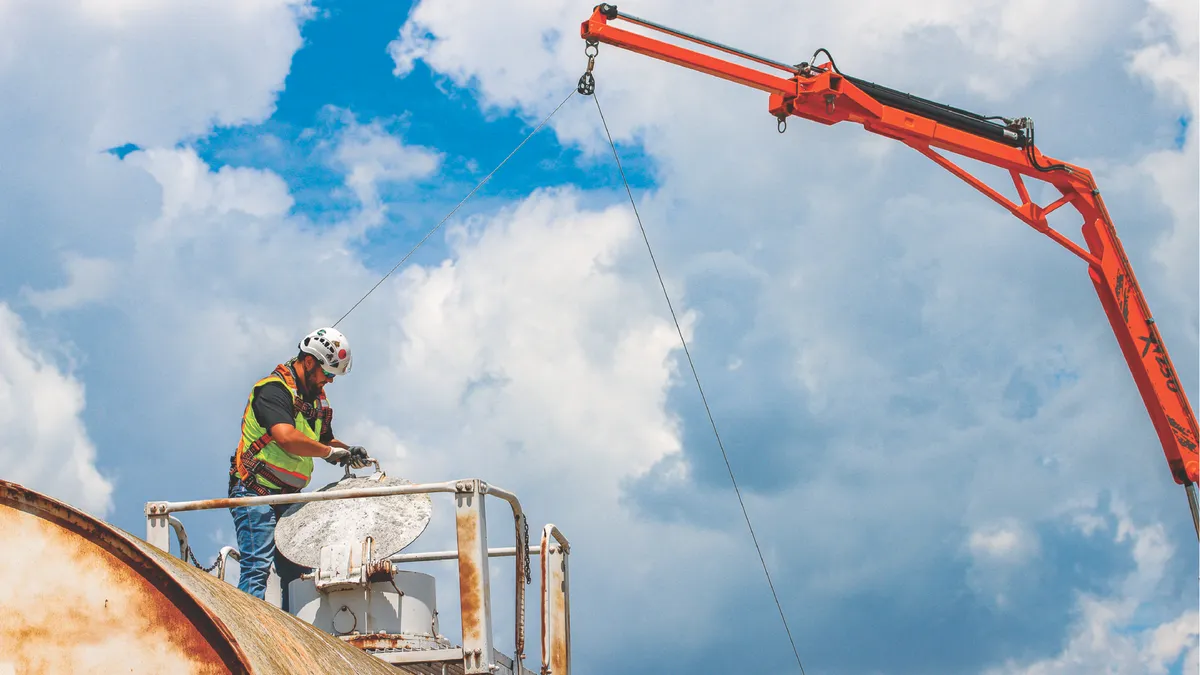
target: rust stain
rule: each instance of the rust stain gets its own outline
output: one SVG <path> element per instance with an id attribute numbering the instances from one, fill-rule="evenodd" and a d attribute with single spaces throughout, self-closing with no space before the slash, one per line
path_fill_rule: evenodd
<path id="1" fill-rule="evenodd" d="M 372 674 L 396 673 L 395 668 L 145 542 L 62 503 L 0 479 L 0 538 L 5 555 L 0 557 L 0 579 L 18 581 L 0 587 L 0 662 L 16 660 L 17 673 L 95 672 L 98 665 L 102 670 L 132 673 L 278 673 L 322 675 L 340 672 Z"/>
<path id="2" fill-rule="evenodd" d="M 566 566 L 565 553 L 559 548 L 556 552 L 544 533 L 541 543 L 541 577 L 544 618 L 541 628 L 543 643 L 549 653 L 543 654 L 543 663 L 556 675 L 566 675 L 569 669 L 568 622 L 566 599 Z"/>
<path id="3" fill-rule="evenodd" d="M 341 636 L 341 640 L 359 649 L 368 650 L 377 650 L 381 649 L 394 650 L 409 650 L 413 649 L 409 640 L 399 635 L 384 633 L 365 634 Z"/>
<path id="4" fill-rule="evenodd" d="M 145 579 L 184 614 L 220 655 L 227 668 L 236 672 L 244 668 L 245 657 L 226 629 L 207 612 L 160 567 L 148 559 L 138 545 L 157 550 L 136 538 L 64 503 L 13 483 L 0 480 L 0 505 L 34 516 L 98 546 Z"/>
<path id="5" fill-rule="evenodd" d="M 540 553 L 539 557 L 540 563 L 540 582 L 542 606 L 546 607 L 546 600 L 548 592 L 547 585 L 547 550 L 548 544 L 544 534 L 540 546 Z M 541 643 L 540 648 L 544 648 L 546 644 L 547 630 L 547 622 L 544 616 L 540 622 Z M 546 665 L 545 655 L 543 655 L 543 664 Z"/>
<path id="6" fill-rule="evenodd" d="M 321 675 L 348 672 L 365 674 L 376 673 L 395 673 L 394 667 L 264 602 L 245 594 L 229 583 L 221 582 L 186 563 L 146 545 L 148 553 L 169 570 L 203 606 L 212 609 L 235 637 L 237 645 L 246 655 L 255 672 Z"/>
<path id="7" fill-rule="evenodd" d="M 232 672 L 210 643 L 171 601 L 144 578 L 101 547 L 36 516 L 5 507 L 0 510 L 0 530 L 9 543 L 0 559 L 0 578 L 7 580 L 0 593 L 0 653 L 20 673 L 92 672 L 98 666 L 130 673 L 184 673 L 204 675 Z"/>
<path id="8" fill-rule="evenodd" d="M 551 603 L 550 601 L 554 630 L 551 636 L 551 664 L 552 673 L 563 675 L 567 673 L 568 662 L 566 628 L 565 596 L 558 587 L 552 591 Z M 556 581 L 562 579 L 556 573 L 555 577 Z"/>
<path id="9" fill-rule="evenodd" d="M 483 605 L 483 600 L 478 593 L 482 585 L 482 571 L 468 553 L 479 549 L 478 530 L 478 511 L 459 511 L 456 521 L 457 536 L 459 555 L 459 577 L 462 627 L 464 641 L 482 639 L 482 624 L 480 617 Z M 470 493 L 465 495 L 459 495 L 458 499 L 478 499 L 476 494 Z"/>

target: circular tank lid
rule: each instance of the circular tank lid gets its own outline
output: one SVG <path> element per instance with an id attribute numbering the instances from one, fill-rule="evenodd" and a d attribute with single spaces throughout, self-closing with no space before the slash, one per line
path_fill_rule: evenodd
<path id="1" fill-rule="evenodd" d="M 278 552 L 299 565 L 314 567 L 319 566 L 321 549 L 328 545 L 343 543 L 360 544 L 369 536 L 373 538 L 374 558 L 379 559 L 399 552 L 413 542 L 427 527 L 432 515 L 432 500 L 428 494 L 408 494 L 293 504 L 278 521 L 275 531 L 275 541 Z M 320 488 L 318 492 L 350 489 L 410 485 L 411 481 L 397 477 L 356 476 L 352 475 Z"/>

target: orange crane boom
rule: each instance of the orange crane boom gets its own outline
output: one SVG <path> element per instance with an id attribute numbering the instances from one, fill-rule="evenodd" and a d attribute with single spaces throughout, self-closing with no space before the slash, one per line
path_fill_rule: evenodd
<path id="1" fill-rule="evenodd" d="M 784 64 L 619 12 L 615 5 L 599 4 L 581 27 L 581 36 L 587 43 L 591 59 L 598 43 L 611 45 L 764 91 L 769 94 L 768 108 L 783 131 L 788 117 L 795 116 L 828 125 L 844 122 L 859 123 L 868 131 L 897 140 L 923 154 L 1083 260 L 1158 435 L 1173 479 L 1186 487 L 1198 538 L 1200 530 L 1195 484 L 1200 481 L 1197 422 L 1152 315 L 1090 171 L 1043 155 L 1035 146 L 1033 120 L 986 117 L 842 74 L 824 49 L 827 63 Z M 938 151 L 953 153 L 1008 170 L 1021 203 L 1010 200 Z M 1080 213 L 1086 250 L 1049 226 L 1047 215 L 1068 204 Z M 744 59 L 767 69 L 752 67 L 612 25 L 618 20 Z M 1023 177 L 1037 178 L 1053 185 L 1063 196 L 1045 207 L 1032 202 Z M 590 66 L 580 83 L 580 91 L 587 94 L 594 85 Z"/>

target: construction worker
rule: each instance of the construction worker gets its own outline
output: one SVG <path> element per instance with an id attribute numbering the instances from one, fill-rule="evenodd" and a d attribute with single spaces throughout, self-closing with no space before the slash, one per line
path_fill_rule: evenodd
<path id="1" fill-rule="evenodd" d="M 336 465 L 361 468 L 367 465 L 368 454 L 361 446 L 349 446 L 336 438 L 331 425 L 333 413 L 325 394 L 325 386 L 351 369 L 352 358 L 348 339 L 337 330 L 328 327 L 315 330 L 300 341 L 297 356 L 278 366 L 267 376 L 254 384 L 243 413 L 240 442 L 231 460 L 228 495 L 232 498 L 292 493 L 301 491 L 311 480 L 314 456 Z M 231 507 L 239 550 L 240 577 L 238 588 L 263 600 L 271 564 L 275 564 L 281 583 L 283 610 L 288 611 L 287 584 L 306 570 L 275 554 L 274 534 L 277 520 L 291 504 Z"/>

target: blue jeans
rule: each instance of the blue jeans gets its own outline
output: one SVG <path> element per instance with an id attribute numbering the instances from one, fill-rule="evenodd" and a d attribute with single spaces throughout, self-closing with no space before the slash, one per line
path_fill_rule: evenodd
<path id="1" fill-rule="evenodd" d="M 289 612 L 288 583 L 310 569 L 296 565 L 282 556 L 277 557 L 274 540 L 275 528 L 278 519 L 292 504 L 235 507 L 230 509 L 234 521 L 240 557 L 239 564 L 240 570 L 239 589 L 260 599 L 265 599 L 265 591 L 270 569 L 273 563 L 280 578 L 282 610 Z M 230 486 L 229 497 L 234 498 L 259 496 L 237 481 Z"/>

